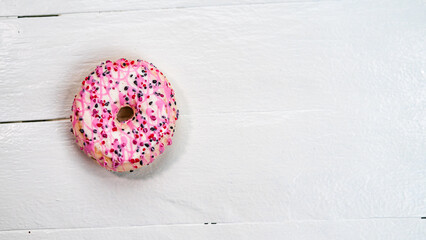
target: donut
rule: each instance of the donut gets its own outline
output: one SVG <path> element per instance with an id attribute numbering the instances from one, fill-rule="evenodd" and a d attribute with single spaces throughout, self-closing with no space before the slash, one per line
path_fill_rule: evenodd
<path id="1" fill-rule="evenodd" d="M 71 109 L 72 113 L 70 117 L 72 125 L 71 131 L 76 138 L 76 142 L 82 151 L 95 160 L 98 164 L 111 171 L 132 171 L 153 162 L 158 156 L 164 152 L 166 146 L 171 145 L 176 123 L 179 116 L 179 111 L 176 106 L 175 93 L 165 75 L 152 64 L 142 60 L 129 61 L 123 58 L 113 62 L 109 60 L 103 62 L 86 78 L 82 82 L 80 92 L 75 96 Z"/>

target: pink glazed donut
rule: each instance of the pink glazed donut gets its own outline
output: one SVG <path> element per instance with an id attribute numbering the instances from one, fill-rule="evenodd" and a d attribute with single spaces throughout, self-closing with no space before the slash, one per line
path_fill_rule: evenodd
<path id="1" fill-rule="evenodd" d="M 163 74 L 152 64 L 142 60 L 131 61 L 121 59 L 115 62 L 107 61 L 96 68 L 82 83 L 80 92 L 76 95 L 71 109 L 72 113 L 71 117 L 72 127 L 71 132 L 76 136 L 76 142 L 85 153 L 106 169 L 114 171 L 130 171 L 149 164 L 164 151 L 166 145 L 171 145 L 176 123 L 179 113 L 176 107 L 175 95 L 171 85 Z"/>

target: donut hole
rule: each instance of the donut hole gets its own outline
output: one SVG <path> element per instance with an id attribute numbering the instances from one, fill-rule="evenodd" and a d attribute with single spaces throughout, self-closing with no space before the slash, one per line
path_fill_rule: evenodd
<path id="1" fill-rule="evenodd" d="M 134 115 L 134 111 L 131 107 L 127 106 L 125 106 L 120 108 L 117 114 L 117 119 L 119 122 L 123 122 L 127 121 L 133 117 Z"/>

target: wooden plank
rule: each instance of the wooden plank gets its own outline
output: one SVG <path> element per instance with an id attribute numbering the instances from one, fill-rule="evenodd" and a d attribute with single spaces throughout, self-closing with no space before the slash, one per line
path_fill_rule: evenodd
<path id="1" fill-rule="evenodd" d="M 369 240 L 398 240 L 400 239 L 411 240 L 423 239 L 426 234 L 426 222 L 418 219 L 376 219 L 374 220 L 340 220 L 318 221 L 294 221 L 279 223 L 234 223 L 210 225 L 197 224 L 177 225 L 119 227 L 94 229 L 88 228 L 84 229 L 34 230 L 27 230 L 7 232 L 0 232 L 0 239 L 40 239 L 47 240 L 60 239 L 64 240 L 85 239 L 154 239 L 158 240 L 165 239 L 203 239 L 207 240 L 226 239 L 288 239 L 313 239 L 324 240 L 339 239 L 356 240 L 360 239 Z"/>
<path id="2" fill-rule="evenodd" d="M 181 0 L 177 1 L 167 0 L 139 0 L 129 0 L 117 2 L 115 1 L 95 0 L 91 1 L 78 0 L 64 1 L 53 1 L 43 0 L 35 2 L 30 0 L 2 0 L 0 3 L 0 16 L 17 16 L 34 15 L 57 14 L 64 14 L 88 12 L 115 11 L 125 11 L 146 10 L 155 9 L 178 8 L 208 7 L 213 6 L 227 6 L 249 4 L 262 4 L 269 3 L 292 2 L 291 0 L 219 0 L 214 1 L 210 0 L 196 1 L 198 0 Z"/>
<path id="3" fill-rule="evenodd" d="M 415 217 L 426 216 L 426 188 L 426 167 L 424 160 L 426 149 L 423 132 L 419 132 L 416 126 L 365 125 L 350 118 L 340 118 L 337 113 L 318 111 L 294 111 L 285 113 L 246 113 L 181 116 L 173 146 L 165 152 L 164 158 L 145 169 L 126 174 L 109 173 L 85 156 L 73 142 L 69 121 L 58 121 L 35 123 L 0 124 L 0 159 L 3 166 L 0 170 L 1 188 L 0 222 L 1 230 L 23 229 L 113 227 L 140 226 L 156 224 L 176 224 L 214 222 L 279 222 L 289 220 L 335 219 L 387 217 Z"/>
<path id="4" fill-rule="evenodd" d="M 424 6 L 415 2 L 393 3 L 380 3 L 314 2 L 182 9 L 172 9 L 94 14 L 73 14 L 59 17 L 7 19 L 0 20 L 0 122 L 11 121 L 62 118 L 69 116 L 72 99 L 78 90 L 81 80 L 102 60 L 124 57 L 146 59 L 156 64 L 168 77 L 176 89 L 178 104 L 184 114 L 211 114 L 229 112 L 324 110 L 339 111 L 345 114 L 372 116 L 378 112 L 399 119 L 416 115 L 417 119 L 423 119 L 425 95 L 424 69 L 425 61 L 424 29 L 425 23 Z"/>
<path id="5" fill-rule="evenodd" d="M 420 216 L 426 216 L 426 173 L 425 92 L 424 72 L 425 58 L 424 5 L 415 2 L 383 3 L 313 2 L 220 7 L 156 10 L 94 14 L 70 14 L 54 18 L 1 19 L 0 25 L 0 122 L 66 117 L 80 81 L 98 62 L 106 58 L 141 57 L 153 62 L 168 75 L 175 88 L 182 113 L 174 143 L 163 158 L 143 171 L 126 174 L 109 173 L 87 159 L 74 144 L 67 121 L 0 124 L 0 161 L 4 167 L 0 169 L 0 239 L 26 238 L 29 230 L 36 230 L 35 238 L 50 238 L 92 236 L 104 231 L 108 236 L 129 231 L 136 236 L 145 233 L 146 225 L 188 224 L 208 222 L 242 223 L 243 227 L 231 226 L 194 226 L 194 238 L 209 236 L 220 238 L 236 231 L 239 237 L 284 235 L 288 232 L 303 236 L 303 230 L 312 228 L 324 235 L 323 239 L 356 237 L 359 230 L 368 239 L 419 239 L 425 228 Z M 158 237 L 182 236 L 188 230 L 178 226 Z M 147 236 L 158 234 L 160 225 L 146 231 Z M 359 220 L 364 218 L 393 218 L 389 220 Z M 342 219 L 358 219 L 354 224 Z"/>

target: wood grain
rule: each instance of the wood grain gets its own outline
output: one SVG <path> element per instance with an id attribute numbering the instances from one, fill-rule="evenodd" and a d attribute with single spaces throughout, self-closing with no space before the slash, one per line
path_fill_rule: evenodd
<path id="1" fill-rule="evenodd" d="M 30 0 L 0 0 L 0 16 L 17 16 L 34 15 L 57 14 L 85 13 L 90 12 L 115 11 L 132 11 L 158 9 L 183 8 L 205 7 L 218 6 L 229 6 L 253 4 L 264 4 L 288 2 L 294 2 L 291 0 L 213 0 L 181 0 L 177 1 L 169 0 L 127 0 L 124 2 L 120 1 L 102 0 L 97 0 L 87 1 L 81 0 L 59 1 L 53 1 L 43 0 L 35 2 Z"/>
<path id="2" fill-rule="evenodd" d="M 392 129 L 393 134 L 385 134 L 391 130 L 386 128 L 362 129 L 348 133 L 347 126 L 341 125 L 344 119 L 335 120 L 333 113 L 315 112 L 291 112 L 287 113 L 269 113 L 221 114 L 202 116 L 182 116 L 176 134 L 175 143 L 160 160 L 146 169 L 127 174 L 113 174 L 101 168 L 84 155 L 73 142 L 68 121 L 0 125 L 1 138 L 0 159 L 9 167 L 0 169 L 2 180 L 2 203 L 0 207 L 0 230 L 25 229 L 100 227 L 120 227 L 140 225 L 215 222 L 261 222 L 315 219 L 321 220 L 384 217 L 418 217 L 426 215 L 425 199 L 426 167 L 423 163 L 426 149 L 418 134 Z"/>
<path id="3" fill-rule="evenodd" d="M 151 239 L 272 239 L 286 237 L 296 239 L 421 239 L 425 236 L 426 198 L 426 127 L 425 94 L 426 39 L 424 3 L 412 1 L 348 2 L 344 1 L 292 2 L 271 3 L 254 0 L 238 1 L 186 1 L 180 2 L 160 1 L 154 6 L 147 1 L 140 2 L 137 9 L 127 0 L 125 4 L 99 0 L 88 2 L 76 0 L 65 3 L 2 0 L 0 4 L 0 15 L 9 17 L 0 17 L 0 123 L 0 198 L 0 239 L 122 239 L 138 239 L 142 236 Z M 96 165 L 78 149 L 69 130 L 71 124 L 66 120 L 56 120 L 69 117 L 72 100 L 82 80 L 100 61 L 123 57 L 148 59 L 165 73 L 175 88 L 181 114 L 173 144 L 159 160 L 145 169 L 127 174 L 110 173 Z M 16 18 L 16 15 L 66 13 L 57 17 L 41 18 Z"/>
<path id="4" fill-rule="evenodd" d="M 214 7 L 210 8 L 157 10 L 138 12 L 73 14 L 56 18 L 4 19 L 0 21 L 1 44 L 0 48 L 1 100 L 0 121 L 12 121 L 63 118 L 69 116 L 72 99 L 77 92 L 81 81 L 100 61 L 123 57 L 148 59 L 165 72 L 176 89 L 182 114 L 208 114 L 230 112 L 317 110 L 345 111 L 349 114 L 384 112 L 403 116 L 407 110 L 418 115 L 425 99 L 422 68 L 426 62 L 424 53 L 424 13 L 414 3 L 404 8 L 397 5 L 371 5 L 367 10 L 355 4 L 334 2 L 316 3 L 292 3 L 255 6 Z M 422 110 L 419 117 L 426 115 Z"/>
<path id="5" fill-rule="evenodd" d="M 0 232 L 0 238 L 9 239 L 36 239 L 50 240 L 56 239 L 69 240 L 80 239 L 84 240 L 101 239 L 158 239 L 186 239 L 193 240 L 204 239 L 208 240 L 225 239 L 273 239 L 284 236 L 288 239 L 313 239 L 324 240 L 337 239 L 358 240 L 358 239 L 375 240 L 423 239 L 421 238 L 426 235 L 426 222 L 418 219 L 365 219 L 363 220 L 342 220 L 320 221 L 294 221 L 279 223 L 219 223 L 215 225 L 193 224 L 150 226 L 138 227 L 140 226 L 126 227 L 100 228 L 47 230 L 27 230 L 7 232 Z"/>

